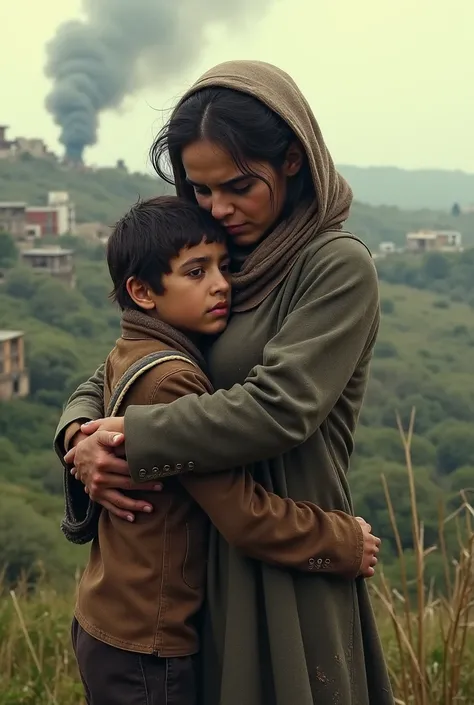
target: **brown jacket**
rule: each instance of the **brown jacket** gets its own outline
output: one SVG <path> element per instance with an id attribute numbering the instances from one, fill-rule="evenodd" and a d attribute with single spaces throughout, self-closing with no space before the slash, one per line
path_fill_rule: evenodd
<path id="1" fill-rule="evenodd" d="M 325 512 L 310 502 L 298 502 L 272 494 L 254 481 L 249 471 L 239 469 L 208 475 L 184 474 L 166 479 L 162 492 L 132 492 L 134 496 L 145 499 L 154 506 L 152 514 L 138 514 L 134 523 L 128 523 L 104 511 L 100 516 L 98 538 L 93 541 L 89 562 L 80 583 L 75 615 L 82 626 L 92 636 L 122 649 L 165 656 L 190 655 L 198 650 L 198 641 L 195 620 L 204 596 L 206 570 L 208 517 L 226 540 L 249 556 L 283 568 L 309 572 L 339 573 L 350 579 L 358 574 L 361 563 L 363 544 L 362 530 L 354 517 L 339 511 Z M 107 406 L 112 391 L 121 376 L 134 362 L 153 352 L 172 349 L 189 354 L 195 350 L 191 343 L 186 346 L 163 335 L 163 325 L 142 314 L 133 314 L 134 324 L 123 322 L 122 335 L 106 362 L 104 402 Z M 185 395 L 213 392 L 205 373 L 191 363 L 175 360 L 158 365 L 141 376 L 126 395 L 123 405 L 166 404 Z M 75 431 L 72 426 L 68 431 L 67 438 Z"/>

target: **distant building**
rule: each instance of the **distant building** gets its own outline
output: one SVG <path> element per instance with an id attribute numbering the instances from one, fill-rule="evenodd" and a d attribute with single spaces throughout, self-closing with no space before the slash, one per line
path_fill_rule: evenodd
<path id="1" fill-rule="evenodd" d="M 99 222 L 87 222 L 76 225 L 75 234 L 79 237 L 91 242 L 98 241 L 104 243 L 107 241 L 111 233 L 111 227 Z"/>
<path id="2" fill-rule="evenodd" d="M 68 192 L 48 192 L 48 206 L 28 206 L 26 210 L 27 226 L 38 226 L 41 237 L 60 236 L 74 233 L 76 226 L 75 206 L 71 201 Z"/>
<path id="3" fill-rule="evenodd" d="M 4 125 L 0 125 L 0 159 L 10 158 L 15 155 L 16 149 L 16 142 L 7 139 L 8 126 Z"/>
<path id="4" fill-rule="evenodd" d="M 25 202 L 0 202 L 0 232 L 4 232 L 9 233 L 14 239 L 22 239 L 26 234 L 26 210 L 27 206 Z"/>
<path id="5" fill-rule="evenodd" d="M 0 401 L 7 401 L 17 397 L 24 397 L 28 395 L 29 391 L 29 380 L 27 371 L 25 367 L 24 348 L 24 332 L 18 331 L 0 330 Z"/>
<path id="6" fill-rule="evenodd" d="M 37 239 L 41 238 L 42 233 L 41 228 L 41 226 L 33 224 L 27 224 L 26 227 L 26 234 L 28 239 L 33 241 Z"/>
<path id="7" fill-rule="evenodd" d="M 16 156 L 27 155 L 39 159 L 48 158 L 46 157 L 54 156 L 49 152 L 45 143 L 41 138 L 29 138 L 19 137 L 15 139 L 16 145 Z"/>
<path id="8" fill-rule="evenodd" d="M 21 252 L 21 258 L 23 263 L 27 266 L 31 267 L 34 271 L 47 274 L 59 279 L 74 289 L 76 283 L 75 272 L 73 257 L 73 250 L 69 250 L 58 247 L 44 248 L 39 248 L 27 249 Z"/>
<path id="9" fill-rule="evenodd" d="M 18 159 L 25 155 L 40 159 L 56 159 L 56 156 L 47 147 L 44 141 L 40 138 L 30 138 L 18 137 L 12 140 L 7 139 L 8 126 L 4 125 L 0 125 L 0 159 Z"/>
<path id="10" fill-rule="evenodd" d="M 407 251 L 415 253 L 421 253 L 437 251 L 438 252 L 459 252 L 463 250 L 462 243 L 462 235 L 460 232 L 447 230 L 419 230 L 421 231 L 407 233 L 406 237 Z"/>
<path id="11" fill-rule="evenodd" d="M 388 242 L 381 242 L 379 245 L 379 252 L 382 256 L 383 255 L 393 254 L 397 252 L 397 249 L 396 244 L 390 241 L 386 241 Z"/>

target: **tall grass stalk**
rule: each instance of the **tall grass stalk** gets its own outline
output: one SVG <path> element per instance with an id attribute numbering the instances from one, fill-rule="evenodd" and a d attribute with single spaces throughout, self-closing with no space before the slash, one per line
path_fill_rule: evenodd
<path id="1" fill-rule="evenodd" d="M 439 512 L 439 546 L 425 546 L 423 523 L 418 515 L 415 478 L 411 457 L 411 445 L 415 421 L 415 411 L 413 409 L 408 428 L 404 429 L 398 415 L 397 422 L 405 453 L 412 522 L 412 535 L 416 569 L 415 581 L 408 581 L 406 559 L 403 549 L 394 505 L 386 478 L 381 476 L 397 550 L 401 592 L 394 587 L 382 571 L 379 582 L 374 584 L 373 588 L 380 604 L 379 620 L 389 619 L 392 629 L 392 643 L 387 652 L 397 705 L 472 705 L 474 701 L 474 558 L 473 509 L 465 493 L 461 493 L 460 506 L 446 518 L 442 506 Z M 426 560 L 430 553 L 439 550 L 442 557 L 445 582 L 443 586 L 429 585 L 426 576 Z M 446 526 L 451 522 L 456 522 L 458 546 L 456 558 L 450 557 L 446 545 Z"/>

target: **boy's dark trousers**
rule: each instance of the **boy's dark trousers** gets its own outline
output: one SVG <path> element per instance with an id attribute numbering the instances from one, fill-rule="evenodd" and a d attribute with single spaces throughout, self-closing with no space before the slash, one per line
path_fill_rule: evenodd
<path id="1" fill-rule="evenodd" d="M 195 670 L 196 666 L 194 657 L 158 658 L 154 656 L 121 650 L 100 641 L 89 635 L 74 618 L 71 633 L 73 645 L 85 691 L 87 705 L 197 705 L 197 679 Z"/>

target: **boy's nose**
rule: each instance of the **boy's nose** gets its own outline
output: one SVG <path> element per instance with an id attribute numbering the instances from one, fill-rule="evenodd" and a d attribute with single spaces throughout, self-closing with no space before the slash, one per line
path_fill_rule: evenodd
<path id="1" fill-rule="evenodd" d="M 219 274 L 216 278 L 213 288 L 214 292 L 218 292 L 227 293 L 230 288 L 230 283 L 228 279 L 223 274 L 219 272 Z"/>

